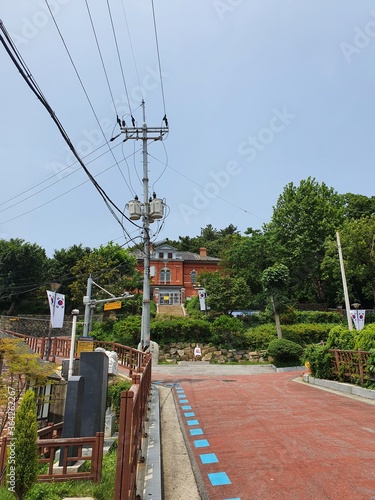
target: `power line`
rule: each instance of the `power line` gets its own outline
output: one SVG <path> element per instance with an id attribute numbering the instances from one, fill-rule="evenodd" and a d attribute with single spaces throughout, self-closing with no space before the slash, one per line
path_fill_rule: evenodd
<path id="1" fill-rule="evenodd" d="M 151 0 L 153 17 L 154 29 L 156 45 L 158 62 L 160 81 L 161 89 L 163 104 L 164 117 L 163 119 L 165 122 L 166 127 L 168 127 L 168 124 L 166 116 L 166 111 L 165 100 L 163 82 L 161 68 L 160 55 L 158 39 L 156 23 L 155 11 L 154 6 L 154 2 L 155 1 Z"/>

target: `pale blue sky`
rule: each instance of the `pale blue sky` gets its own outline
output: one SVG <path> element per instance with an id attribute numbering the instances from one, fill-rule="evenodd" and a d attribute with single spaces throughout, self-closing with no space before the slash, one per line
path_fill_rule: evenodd
<path id="1" fill-rule="evenodd" d="M 232 223 L 242 232 L 248 227 L 259 228 L 271 219 L 272 209 L 285 185 L 311 176 L 343 193 L 350 192 L 374 196 L 373 139 L 375 100 L 373 68 L 375 57 L 375 4 L 365 0 L 154 0 L 166 107 L 171 132 L 165 142 L 150 145 L 149 179 L 158 196 L 166 199 L 169 214 L 158 237 L 196 236 L 208 223 L 220 230 Z M 41 245 L 51 257 L 54 250 L 81 243 L 93 248 L 112 240 L 123 245 L 127 239 L 92 185 L 86 181 L 86 175 L 72 159 L 54 123 L 22 79 L 4 49 L 0 46 L 1 115 L 0 146 L 1 170 L 0 197 L 0 238 L 20 238 Z M 2 0 L 0 16 L 38 84 L 78 150 L 88 149 L 87 161 L 107 152 L 87 165 L 94 176 L 114 164 L 113 157 L 104 146 L 93 154 L 94 149 L 104 144 L 98 125 L 67 55 L 44 0 Z M 121 1 L 110 1 L 132 112 L 139 126 L 143 123 L 139 100 L 145 99 L 148 126 L 160 126 L 164 113 L 153 26 L 151 0 L 123 0 L 136 63 L 135 67 Z M 107 138 L 111 137 L 116 117 L 96 46 L 84 0 L 49 0 L 57 22 Z M 133 140 L 122 145 L 120 138 L 110 143 L 119 164 L 96 178 L 113 201 L 122 209 L 135 193 L 142 199 L 142 165 L 141 144 Z M 118 112 L 127 114 L 128 108 L 108 13 L 106 0 L 90 1 L 91 12 Z M 135 237 L 141 235 L 137 228 L 125 222 L 127 230 Z M 132 189 L 123 180 L 130 178 Z"/>

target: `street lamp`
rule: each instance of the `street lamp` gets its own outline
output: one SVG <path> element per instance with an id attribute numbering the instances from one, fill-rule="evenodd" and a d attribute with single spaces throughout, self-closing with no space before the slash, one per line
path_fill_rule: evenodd
<path id="1" fill-rule="evenodd" d="M 50 352 L 51 348 L 51 344 L 52 326 L 52 317 L 51 319 L 48 332 L 47 348 L 46 355 L 46 361 L 49 361 Z M 55 309 L 56 299 L 56 293 L 59 288 L 60 288 L 61 284 L 59 283 L 53 282 L 55 283 L 50 283 L 50 288 L 53 293 L 54 291 L 54 301 L 53 306 Z"/>
<path id="2" fill-rule="evenodd" d="M 74 361 L 75 345 L 75 339 L 76 331 L 77 317 L 79 313 L 79 309 L 73 309 L 71 314 L 73 315 L 72 329 L 71 338 L 70 355 L 69 364 L 68 375 L 68 379 L 69 381 L 69 377 L 73 376 L 73 365 Z"/>

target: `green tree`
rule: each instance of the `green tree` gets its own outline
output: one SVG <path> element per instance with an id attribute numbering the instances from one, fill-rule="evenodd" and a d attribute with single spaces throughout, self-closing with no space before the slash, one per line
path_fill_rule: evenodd
<path id="1" fill-rule="evenodd" d="M 357 219 L 346 219 L 340 230 L 340 237 L 346 276 L 351 300 L 360 300 L 363 306 L 366 301 L 369 301 L 369 306 L 375 306 L 375 215 L 364 217 Z M 334 285 L 336 292 L 336 300 L 341 303 L 343 291 L 336 239 L 331 237 L 326 243 L 326 250 L 325 257 L 322 263 L 322 269 L 326 276 Z"/>
<path id="2" fill-rule="evenodd" d="M 202 273 L 198 276 L 198 280 L 205 288 L 207 295 L 207 304 L 211 310 L 211 311 L 223 314 L 231 314 L 233 311 L 248 308 L 251 296 L 251 292 L 244 278 L 233 278 L 229 276 L 220 274 L 218 271 L 213 273 Z"/>
<path id="3" fill-rule="evenodd" d="M 8 478 L 14 477 L 14 486 L 12 485 L 12 490 L 16 495 L 19 500 L 24 499 L 28 491 L 36 481 L 38 468 L 37 445 L 37 417 L 35 397 L 33 390 L 29 389 L 24 395 L 15 416 L 15 424 L 10 447 L 11 453 L 8 458 Z"/>
<path id="4" fill-rule="evenodd" d="M 75 277 L 75 281 L 69 285 L 71 292 L 71 299 L 76 303 L 82 303 L 82 299 L 86 292 L 87 280 L 90 274 L 100 287 L 105 289 L 116 296 L 120 296 L 125 291 L 131 292 L 141 287 L 141 276 L 136 267 L 136 257 L 130 254 L 129 250 L 125 249 L 118 245 L 111 242 L 105 246 L 101 246 L 90 253 L 83 256 L 71 270 Z M 93 287 L 93 298 L 99 299 L 104 298 L 108 298 L 108 295 L 97 287 Z"/>
<path id="5" fill-rule="evenodd" d="M 6 314 L 10 315 L 14 312 L 21 301 L 31 297 L 35 298 L 36 292 L 46 280 L 48 267 L 48 260 L 44 249 L 36 244 L 28 243 L 21 239 L 16 239 L 4 240 L 0 240 L 0 303 L 2 307 L 7 309 Z M 43 301 L 40 305 L 44 306 Z"/>
<path id="6" fill-rule="evenodd" d="M 295 299 L 301 302 L 322 302 L 326 301 L 325 290 L 325 282 L 322 275 L 321 264 L 325 254 L 324 243 L 327 237 L 333 237 L 337 229 L 342 225 L 344 218 L 344 202 L 343 197 L 323 183 L 319 184 L 314 178 L 309 178 L 300 182 L 299 186 L 290 183 L 285 187 L 274 208 L 271 221 L 265 228 L 274 244 L 275 252 L 275 260 L 284 264 L 290 269 L 291 283 L 291 290 Z"/>
<path id="7" fill-rule="evenodd" d="M 278 339 L 282 338 L 282 334 L 280 322 L 280 309 L 289 284 L 289 270 L 284 264 L 276 264 L 263 271 L 261 279 L 263 288 L 265 292 L 270 298 L 275 319 L 277 333 Z"/>
<path id="8" fill-rule="evenodd" d="M 369 217 L 375 214 L 375 196 L 367 197 L 363 195 L 357 194 L 348 193 L 343 196 L 345 207 L 345 216 L 350 219 L 358 219 L 364 217 Z"/>
<path id="9" fill-rule="evenodd" d="M 66 249 L 55 250 L 52 259 L 49 260 L 49 269 L 48 278 L 50 282 L 54 282 L 61 283 L 58 292 L 65 295 L 66 312 L 69 313 L 70 309 L 74 308 L 71 299 L 71 292 L 69 286 L 74 280 L 75 278 L 72 272 L 72 268 L 82 259 L 86 256 L 90 254 L 92 250 L 88 247 L 84 247 L 81 245 L 74 245 Z"/>

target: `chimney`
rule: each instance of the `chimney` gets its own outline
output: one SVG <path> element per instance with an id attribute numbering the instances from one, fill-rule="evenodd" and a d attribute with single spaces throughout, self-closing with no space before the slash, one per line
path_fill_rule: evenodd
<path id="1" fill-rule="evenodd" d="M 199 251 L 200 253 L 200 259 L 205 259 L 207 256 L 207 251 L 205 247 L 201 247 Z"/>

